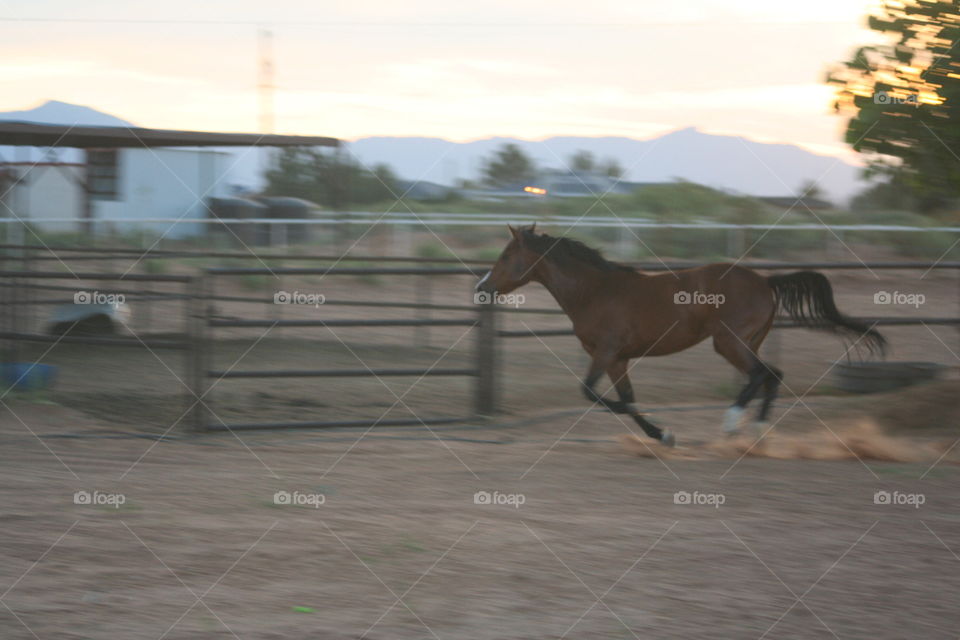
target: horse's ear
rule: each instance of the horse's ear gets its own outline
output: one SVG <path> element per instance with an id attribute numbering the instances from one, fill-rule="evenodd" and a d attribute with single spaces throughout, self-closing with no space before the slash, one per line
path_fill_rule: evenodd
<path id="1" fill-rule="evenodd" d="M 519 240 L 520 234 L 518 230 L 512 226 L 513 225 L 507 224 L 508 228 L 512 236 L 515 240 Z"/>
<path id="2" fill-rule="evenodd" d="M 531 233 L 535 233 L 536 231 L 536 222 L 533 222 L 530 228 Z"/>

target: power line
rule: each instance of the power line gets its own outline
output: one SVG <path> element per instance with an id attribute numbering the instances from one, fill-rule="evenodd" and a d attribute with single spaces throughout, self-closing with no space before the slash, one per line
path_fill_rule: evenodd
<path id="1" fill-rule="evenodd" d="M 219 25 L 260 27 L 264 25 L 279 26 L 304 26 L 338 28 L 365 28 L 374 27 L 397 28 L 514 28 L 518 29 L 533 28 L 541 29 L 556 28 L 607 28 L 616 29 L 685 27 L 702 28 L 760 26 L 772 27 L 777 26 L 789 27 L 821 25 L 850 25 L 848 20 L 764 21 L 702 21 L 680 22 L 529 22 L 512 21 L 508 22 L 478 22 L 474 21 L 452 22 L 378 22 L 356 21 L 333 22 L 324 20 L 292 20 L 184 19 L 92 18 L 0 17 L 0 22 L 17 23 L 48 23 L 176 25 Z"/>

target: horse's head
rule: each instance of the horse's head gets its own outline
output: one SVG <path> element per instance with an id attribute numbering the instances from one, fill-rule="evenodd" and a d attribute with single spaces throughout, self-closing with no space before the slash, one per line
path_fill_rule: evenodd
<path id="1" fill-rule="evenodd" d="M 516 229 L 508 225 L 512 238 L 504 249 L 491 270 L 482 278 L 476 286 L 476 291 L 480 292 L 506 294 L 529 282 L 534 274 L 534 268 L 541 259 L 541 255 L 525 245 L 524 235 L 534 233 L 536 224 L 530 227 Z"/>

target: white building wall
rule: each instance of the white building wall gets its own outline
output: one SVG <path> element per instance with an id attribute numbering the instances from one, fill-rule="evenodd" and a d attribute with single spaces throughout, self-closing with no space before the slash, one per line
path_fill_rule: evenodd
<path id="1" fill-rule="evenodd" d="M 130 223 L 111 224 L 116 231 L 146 229 L 172 238 L 202 234 L 204 225 L 190 224 L 190 220 L 206 218 L 208 214 L 205 204 L 210 197 L 221 197 L 229 194 L 227 175 L 230 168 L 230 154 L 211 150 L 169 149 L 125 149 L 120 151 L 118 174 L 118 191 L 116 200 L 94 200 L 94 218 L 124 218 Z M 182 219 L 177 223 L 137 223 L 150 218 Z"/>
<path id="2" fill-rule="evenodd" d="M 3 201 L 11 211 L 4 208 L 0 211 L 3 217 L 17 217 L 40 229 L 47 231 L 74 232 L 79 230 L 79 223 L 53 223 L 48 220 L 60 218 L 72 218 L 79 219 L 82 214 L 82 191 L 80 185 L 84 175 L 83 165 L 52 163 L 35 163 L 23 164 L 17 163 L 4 166 L 17 176 L 19 180 L 9 191 Z"/>

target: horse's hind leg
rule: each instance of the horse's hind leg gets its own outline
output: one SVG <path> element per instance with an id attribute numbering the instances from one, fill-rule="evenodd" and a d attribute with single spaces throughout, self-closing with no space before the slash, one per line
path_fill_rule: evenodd
<path id="1" fill-rule="evenodd" d="M 777 394 L 783 375 L 781 370 L 770 365 L 766 365 L 770 373 L 765 379 L 763 383 L 764 395 L 760 410 L 757 417 L 758 423 L 766 423 L 770 407 L 777 396 Z"/>
<path id="2" fill-rule="evenodd" d="M 648 436 L 661 441 L 665 446 L 675 446 L 675 438 L 669 430 L 662 429 L 648 421 L 636 406 L 633 389 L 628 376 L 628 360 L 618 360 L 607 367 L 606 372 L 613 383 L 624 406 L 625 412 L 629 414 Z"/>
<path id="3" fill-rule="evenodd" d="M 756 396 L 760 389 L 773 374 L 772 368 L 762 362 L 753 350 L 738 336 L 727 330 L 714 336 L 714 349 L 736 368 L 748 376 L 748 380 L 738 395 L 734 403 L 726 412 L 723 424 L 723 431 L 728 434 L 735 434 L 739 429 L 739 425 L 748 403 Z"/>
<path id="4" fill-rule="evenodd" d="M 768 372 L 763 381 L 763 390 L 764 394 L 762 404 L 757 416 L 757 430 L 760 431 L 767 420 L 770 408 L 777 395 L 783 376 L 782 370 L 767 363 L 763 362 Z M 771 314 L 765 326 L 754 336 L 750 343 L 753 353 L 758 354 L 762 343 L 768 334 L 774 319 L 774 314 Z"/>

